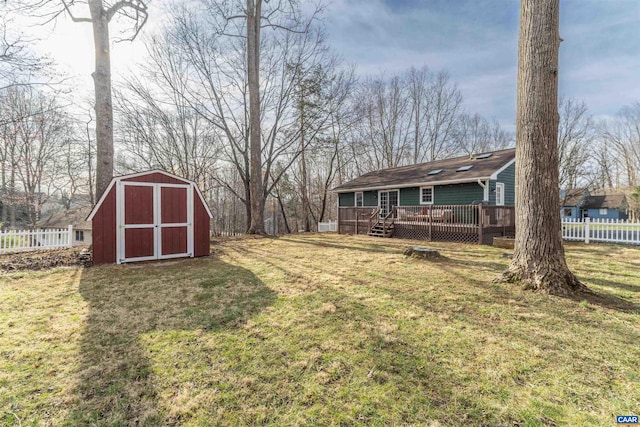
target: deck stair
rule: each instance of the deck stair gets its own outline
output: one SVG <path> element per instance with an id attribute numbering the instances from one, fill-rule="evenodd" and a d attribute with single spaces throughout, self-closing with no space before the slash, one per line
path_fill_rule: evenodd
<path id="1" fill-rule="evenodd" d="M 389 238 L 393 236 L 395 229 L 395 207 L 383 218 L 377 220 L 373 226 L 369 229 L 368 235 L 374 237 L 378 237 Z"/>
<path id="2" fill-rule="evenodd" d="M 392 237 L 395 230 L 394 224 L 392 223 L 383 224 L 381 221 L 372 226 L 368 234 L 368 235 L 374 237 L 381 237 L 388 238 Z"/>

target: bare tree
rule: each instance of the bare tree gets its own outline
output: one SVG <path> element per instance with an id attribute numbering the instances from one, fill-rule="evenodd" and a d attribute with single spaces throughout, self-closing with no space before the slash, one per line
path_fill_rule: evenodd
<path id="1" fill-rule="evenodd" d="M 581 184 L 585 185 L 590 174 L 588 163 L 592 156 L 593 128 L 592 118 L 588 114 L 588 109 L 585 103 L 570 99 L 561 99 L 559 106 L 560 118 L 558 132 L 559 170 L 559 182 L 561 188 L 575 188 Z"/>
<path id="2" fill-rule="evenodd" d="M 372 148 L 367 153 L 370 159 L 371 168 L 378 169 L 396 167 L 406 162 L 410 155 L 412 131 L 411 120 L 411 105 L 407 87 L 400 76 L 394 76 L 388 79 L 382 77 L 374 79 L 367 79 L 362 82 L 360 90 L 357 96 L 359 102 L 356 108 L 361 118 L 358 127 L 358 136 L 366 145 Z"/>
<path id="3" fill-rule="evenodd" d="M 479 114 L 462 113 L 458 117 L 456 121 L 452 136 L 455 151 L 464 154 L 469 155 L 498 150 L 506 148 L 511 145 L 513 140 L 510 134 L 504 130 L 496 120 L 490 122 Z"/>
<path id="4" fill-rule="evenodd" d="M 451 83 L 449 73 L 442 71 L 436 74 L 428 91 L 429 103 L 427 126 L 427 154 L 426 161 L 433 161 L 448 156 L 452 143 L 452 136 L 455 126 L 455 122 L 463 101 L 462 95 L 455 84 Z"/>
<path id="5" fill-rule="evenodd" d="M 113 144 L 113 118 L 111 82 L 111 51 L 110 24 L 114 20 L 120 20 L 128 23 L 128 30 L 122 32 L 115 41 L 131 40 L 135 39 L 146 22 L 148 17 L 147 0 L 39 0 L 35 2 L 24 0 L 16 0 L 21 6 L 22 11 L 32 15 L 38 15 L 46 24 L 54 21 L 61 15 L 66 13 L 75 23 L 91 23 L 93 30 L 94 40 L 95 70 L 92 75 L 94 81 L 96 122 L 96 192 L 98 196 L 105 190 L 113 176 L 114 151 Z"/>
<path id="6" fill-rule="evenodd" d="M 623 107 L 617 115 L 613 122 L 609 124 L 605 123 L 601 125 L 600 133 L 603 143 L 610 146 L 612 153 L 619 164 L 623 166 L 623 177 L 622 182 L 614 182 L 618 186 L 621 184 L 631 186 L 636 186 L 640 185 L 640 102 L 636 102 L 628 106 Z"/>
<path id="7" fill-rule="evenodd" d="M 220 145 L 218 136 L 214 128 L 191 107 L 184 97 L 184 77 L 179 71 L 183 69 L 175 63 L 158 65 L 155 61 L 160 58 L 152 56 L 150 63 L 143 67 L 144 76 L 140 78 L 129 78 L 123 91 L 116 96 L 117 121 L 120 125 L 120 139 L 123 150 L 121 164 L 127 171 L 153 168 L 157 168 L 174 173 L 199 183 L 201 189 L 206 192 L 209 175 L 215 170 Z M 152 86 L 146 82 L 153 82 Z"/>
<path id="8" fill-rule="evenodd" d="M 34 73 L 40 71 L 44 65 L 44 61 L 33 53 L 29 48 L 30 39 L 21 34 L 11 34 L 9 27 L 11 22 L 7 15 L 3 15 L 0 19 L 0 89 L 5 89 L 13 85 L 28 83 L 30 79 L 27 77 Z"/>
<path id="9" fill-rule="evenodd" d="M 264 201 L 280 178 L 297 160 L 300 154 L 300 128 L 298 84 L 301 78 L 300 71 L 311 72 L 319 62 L 325 49 L 322 33 L 314 28 L 315 14 L 303 17 L 292 2 L 269 3 L 261 15 L 262 29 L 269 28 L 260 39 L 260 114 L 253 117 L 259 119 L 260 150 L 258 154 L 261 173 L 259 179 L 254 179 L 256 161 L 251 139 L 252 125 L 250 89 L 247 64 L 248 52 L 246 29 L 247 17 L 246 10 L 237 2 L 216 2 L 200 3 L 200 13 L 194 15 L 192 6 L 188 10 L 178 7 L 173 10 L 174 25 L 165 37 L 169 44 L 162 43 L 163 51 L 158 53 L 165 56 L 181 56 L 187 65 L 185 72 L 192 79 L 184 91 L 185 98 L 198 114 L 216 129 L 222 141 L 222 154 L 227 162 L 216 175 L 219 184 L 224 186 L 246 206 L 249 232 L 262 233 L 263 213 L 258 221 L 253 220 L 254 210 L 264 211 Z M 226 173 L 225 167 L 233 167 L 244 184 L 241 192 L 225 179 L 237 175 Z M 312 141 L 321 127 L 315 124 L 313 128 L 305 131 L 304 141 Z M 279 162 L 282 167 L 275 173 L 272 167 Z M 260 192 L 256 195 L 254 186 L 260 183 Z"/>
<path id="10" fill-rule="evenodd" d="M 420 69 L 411 68 L 408 73 L 407 79 L 409 87 L 409 94 L 411 102 L 411 107 L 413 131 L 413 164 L 418 163 L 422 161 L 421 153 L 424 147 L 426 135 L 426 128 L 425 123 L 428 118 L 430 105 L 427 98 L 428 94 L 430 81 L 433 78 L 427 66 L 424 66 Z"/>
<path id="11" fill-rule="evenodd" d="M 250 171 L 251 175 L 250 186 L 250 192 L 251 220 L 248 231 L 249 234 L 264 234 L 264 200 L 261 196 L 263 192 L 262 169 L 261 113 L 260 104 L 260 79 L 259 75 L 260 65 L 260 34 L 262 19 L 262 0 L 247 0 L 246 19 L 247 39 L 247 69 L 249 104 L 249 123 Z"/>
<path id="12" fill-rule="evenodd" d="M 587 289 L 570 271 L 566 263 L 561 235 L 560 204 L 558 186 L 558 105 L 557 101 L 558 87 L 558 51 L 561 40 L 559 34 L 559 0 L 521 0 L 518 66 L 516 141 L 516 228 L 515 251 L 511 264 L 499 280 L 522 283 L 525 288 L 558 295 L 567 295 Z"/>
<path id="13" fill-rule="evenodd" d="M 44 95 L 31 86 L 17 86 L 9 89 L 4 98 L 3 118 L 5 122 L 2 145 L 3 160 L 7 159 L 10 176 L 8 186 L 3 166 L 3 186 L 11 199 L 11 204 L 23 203 L 27 208 L 27 222 L 32 225 L 38 220 L 43 206 L 60 186 L 65 184 L 63 179 L 66 157 L 65 149 L 69 141 L 69 130 L 72 126 L 54 97 Z M 12 225 L 15 225 L 15 218 L 11 218 Z"/>

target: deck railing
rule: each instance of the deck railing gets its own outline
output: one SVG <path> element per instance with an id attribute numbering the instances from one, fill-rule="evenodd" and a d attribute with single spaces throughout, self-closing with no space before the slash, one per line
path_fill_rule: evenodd
<path id="1" fill-rule="evenodd" d="M 396 206 L 391 211 L 391 216 L 384 219 L 379 217 L 380 210 L 376 207 L 340 207 L 338 215 L 338 232 L 349 234 L 366 234 L 376 222 L 385 223 L 394 223 L 396 234 L 400 237 L 407 237 L 431 240 L 446 240 L 489 243 L 493 236 L 500 235 L 512 235 L 515 231 L 515 213 L 513 207 L 505 206 L 470 205 L 424 205 L 420 206 Z"/>

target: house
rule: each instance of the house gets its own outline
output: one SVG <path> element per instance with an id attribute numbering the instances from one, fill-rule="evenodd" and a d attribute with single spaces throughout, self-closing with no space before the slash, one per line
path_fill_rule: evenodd
<path id="1" fill-rule="evenodd" d="M 572 188 L 574 189 L 561 190 L 560 192 L 561 206 L 562 204 L 561 213 L 562 219 L 568 218 L 577 219 L 582 218 L 581 207 L 585 203 L 586 198 L 590 196 L 589 190 L 586 188 Z"/>
<path id="2" fill-rule="evenodd" d="M 54 213 L 35 223 L 38 229 L 67 229 L 70 224 L 73 228 L 73 245 L 92 245 L 92 227 L 91 222 L 85 219 L 91 210 L 91 206 L 79 206 L 68 210 Z"/>
<path id="3" fill-rule="evenodd" d="M 512 234 L 514 225 L 515 181 L 515 149 L 506 149 L 472 156 L 465 156 L 406 166 L 380 170 L 368 173 L 333 189 L 338 195 L 339 232 L 359 234 L 364 232 L 373 235 L 422 238 L 432 240 L 454 240 L 480 243 L 488 241 L 491 233 Z M 380 230 L 379 219 L 386 230 Z M 366 221 L 367 212 L 371 218 Z M 366 229 L 371 221 L 371 229 Z"/>
<path id="4" fill-rule="evenodd" d="M 561 213 L 563 219 L 582 219 L 586 218 L 599 219 L 617 219 L 624 220 L 628 218 L 627 210 L 629 208 L 625 194 L 615 193 L 600 192 L 593 194 L 586 188 L 581 188 L 561 191 L 562 208 Z"/>

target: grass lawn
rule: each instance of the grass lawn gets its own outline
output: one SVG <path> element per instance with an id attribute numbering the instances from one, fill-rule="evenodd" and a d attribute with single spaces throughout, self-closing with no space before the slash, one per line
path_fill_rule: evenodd
<path id="1" fill-rule="evenodd" d="M 122 425 L 265 425 L 598 426 L 615 426 L 614 415 L 640 414 L 640 247 L 568 244 L 567 260 L 580 279 L 601 295 L 586 302 L 524 292 L 512 285 L 494 285 L 489 282 L 508 265 L 499 248 L 433 243 L 446 258 L 435 262 L 403 257 L 402 252 L 412 241 L 323 234 L 222 241 L 215 245 L 213 257 L 157 263 L 12 273 L 0 276 L 0 425 Z"/>

